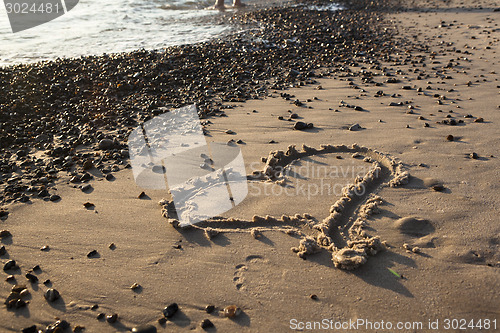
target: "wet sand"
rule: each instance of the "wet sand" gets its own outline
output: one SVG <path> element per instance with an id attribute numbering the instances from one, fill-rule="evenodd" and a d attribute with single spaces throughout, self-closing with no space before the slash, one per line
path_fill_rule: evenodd
<path id="1" fill-rule="evenodd" d="M 439 320 L 439 331 L 445 331 L 446 319 L 483 320 L 500 321 L 500 270 L 499 179 L 498 125 L 500 108 L 498 74 L 500 70 L 498 53 L 500 15 L 493 2 L 415 2 L 409 10 L 385 13 L 383 26 L 394 32 L 400 48 L 380 55 L 379 64 L 361 61 L 317 69 L 309 84 L 284 90 L 269 89 L 265 97 L 243 102 L 223 101 L 221 111 L 205 117 L 212 123 L 205 126 L 208 142 L 239 141 L 248 173 L 266 168 L 261 158 L 294 144 L 300 152 L 303 144 L 318 149 L 323 145 L 365 146 L 401 163 L 411 176 L 407 184 L 388 186 L 393 176 L 386 174 L 368 190 L 382 200 L 373 212 L 364 216 L 362 231 L 369 237 L 379 237 L 387 249 L 367 256 L 367 262 L 351 271 L 334 267 L 331 248 L 324 245 L 300 258 L 294 251 L 305 237 L 321 234 L 315 227 L 331 214 L 331 207 L 343 193 L 327 193 L 318 186 L 322 180 L 339 188 L 354 182 L 356 174 L 362 177 L 377 159 L 363 161 L 367 152 L 359 148 L 361 158 L 353 158 L 353 151 L 337 151 L 301 157 L 286 182 L 250 180 L 251 192 L 245 200 L 223 217 L 239 219 L 230 226 L 217 225 L 218 234 L 210 239 L 203 230 L 174 228 L 162 214 L 161 199 L 170 199 L 165 191 L 144 190 L 135 185 L 132 172 L 121 164 L 110 182 L 95 168 L 90 168 L 92 189 L 83 193 L 63 172 L 49 190 L 62 198 L 53 202 L 33 198 L 29 203 L 14 202 L 3 205 L 9 212 L 0 225 L 13 236 L 1 238 L 7 253 L 1 256 L 2 265 L 14 258 L 21 269 L 1 273 L 0 296 L 7 299 L 13 284 L 26 284 L 31 296 L 24 298 L 31 303 L 19 310 L 0 308 L 1 331 L 16 331 L 34 324 L 41 329 L 60 318 L 74 326 L 83 325 L 87 332 L 127 331 L 140 324 L 154 325 L 158 331 L 203 331 L 199 323 L 208 318 L 215 326 L 207 331 L 287 332 L 302 323 L 327 321 L 346 322 L 362 319 L 373 322 L 422 322 L 422 327 L 386 331 L 426 332 L 430 321 Z M 264 228 L 256 236 L 247 225 L 255 216 L 273 216 L 266 221 L 277 228 Z M 367 196 L 343 217 L 341 228 L 359 217 Z M 164 308 L 175 301 L 180 310 L 163 324 L 158 322 Z M 220 316 L 222 308 L 231 305 L 241 307 L 242 313 L 231 319 Z M 42 294 L 50 287 L 57 289 L 62 298 L 48 303 Z M 31 283 L 23 276 L 37 264 L 38 283 Z M 347 175 L 303 173 L 320 170 L 348 170 Z M 115 324 L 97 319 L 99 313 L 119 315 Z M 312 129 L 294 130 L 296 122 L 313 123 Z M 294 223 L 280 216 L 302 215 Z M 358 331 L 385 331 L 360 326 Z M 204 309 L 211 304 L 217 309 L 209 314 Z M 308 191 L 292 192 L 303 184 Z M 12 273 L 17 281 L 4 281 Z M 300 80 L 285 84 L 300 86 Z M 137 198 L 143 190 L 148 196 Z M 210 222 L 198 225 L 204 229 Z M 95 204 L 85 209 L 86 202 Z M 134 282 L 141 286 L 132 290 Z"/>

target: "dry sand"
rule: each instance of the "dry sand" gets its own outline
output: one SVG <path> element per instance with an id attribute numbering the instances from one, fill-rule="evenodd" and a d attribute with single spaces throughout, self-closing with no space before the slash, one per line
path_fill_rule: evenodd
<path id="1" fill-rule="evenodd" d="M 387 242 L 388 248 L 353 272 L 334 268 L 330 253 L 324 249 L 301 260 L 289 249 L 298 246 L 300 238 L 277 231 L 265 231 L 256 239 L 246 232 L 226 232 L 208 240 L 201 230 L 180 230 L 172 227 L 161 214 L 160 199 L 168 197 L 163 191 L 146 191 L 147 198 L 136 198 L 143 190 L 136 186 L 130 169 L 117 173 L 114 181 L 92 181 L 93 192 L 86 194 L 62 181 L 57 187 L 62 201 L 11 205 L 9 218 L 0 223 L 0 228 L 9 230 L 14 237 L 1 239 L 8 252 L 0 260 L 15 259 L 21 267 L 18 274 L 40 264 L 39 284 L 28 284 L 23 275 L 16 275 L 18 283 L 27 284 L 31 294 L 29 307 L 15 311 L 0 307 L 0 332 L 16 331 L 34 324 L 41 328 L 59 318 L 86 327 L 87 332 L 126 331 L 139 324 L 154 324 L 160 331 L 201 331 L 200 322 L 210 318 L 218 332 L 290 332 L 292 319 L 302 322 L 327 320 L 344 321 L 360 319 L 389 322 L 422 322 L 424 328 L 386 331 L 425 332 L 429 321 L 439 320 L 442 333 L 445 319 L 496 320 L 500 326 L 500 195 L 500 136 L 499 62 L 500 12 L 493 12 L 496 4 L 485 2 L 437 2 L 416 4 L 417 10 L 388 15 L 388 27 L 397 27 L 400 37 L 426 42 L 430 49 L 398 54 L 384 66 L 402 82 L 388 84 L 384 75 L 373 78 L 383 86 L 364 84 L 358 76 L 349 81 L 334 74 L 314 85 L 285 91 L 294 96 L 289 102 L 275 92 L 263 100 L 248 101 L 226 112 L 229 117 L 211 118 L 209 141 L 244 140 L 241 146 L 248 173 L 264 167 L 261 158 L 278 149 L 286 150 L 289 145 L 319 147 L 323 144 L 358 144 L 389 155 L 403 162 L 412 175 L 409 184 L 401 187 L 378 186 L 375 191 L 384 201 L 379 213 L 368 218 L 366 232 Z M 254 216 L 308 214 L 320 221 L 329 215 L 329 208 L 341 195 L 256 195 L 251 193 L 244 201 L 224 216 L 248 220 Z M 346 153 L 313 156 L 300 161 L 307 171 L 318 165 L 334 166 L 345 169 L 368 165 Z M 244 311 L 236 318 L 228 319 L 203 311 L 209 303 L 220 309 L 234 303 Z M 314 129 L 293 131 L 293 122 L 279 120 L 277 116 L 289 117 L 288 109 L 298 114 L 300 121 L 314 124 Z M 177 302 L 181 310 L 164 325 L 157 324 L 164 306 Z M 61 294 L 61 300 L 49 304 L 43 298 L 47 278 Z M 119 315 L 118 323 L 112 324 L 95 319 L 100 312 Z M 281 185 L 251 181 L 254 191 L 274 188 L 278 194 Z M 12 286 L 1 273 L 0 298 L 7 298 Z M 347 184 L 354 181 L 352 176 L 328 178 L 329 183 Z M 455 126 L 436 123 L 452 119 L 465 121 Z M 313 184 L 321 179 L 311 176 L 298 182 Z M 341 102 L 362 107 L 363 111 L 341 106 Z M 362 130 L 352 131 L 345 129 L 357 122 Z M 298 107 L 291 103 L 295 98 L 305 102 L 305 106 Z M 98 255 L 90 260 L 86 254 L 97 249 Z M 94 209 L 84 209 L 84 202 L 95 203 Z M 303 234 L 315 234 L 308 227 L 301 227 Z M 432 190 L 435 184 L 443 184 L 443 191 Z M 135 282 L 143 287 L 134 291 L 129 288 Z M 388 105 L 406 101 L 412 102 L 401 106 Z M 373 97 L 381 89 L 385 96 Z M 480 158 L 474 159 L 469 156 L 474 151 Z M 51 251 L 39 251 L 47 244 Z M 407 251 L 419 247 L 420 253 Z M 235 134 L 224 134 L 230 128 Z M 353 66 L 352 72 L 363 70 Z M 399 279 L 389 268 L 403 277 Z"/>

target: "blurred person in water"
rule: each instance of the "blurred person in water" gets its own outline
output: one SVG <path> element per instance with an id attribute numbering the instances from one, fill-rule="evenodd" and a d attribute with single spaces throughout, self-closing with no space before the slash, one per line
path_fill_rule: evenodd
<path id="1" fill-rule="evenodd" d="M 222 10 L 226 8 L 224 4 L 224 0 L 216 0 L 215 5 L 211 8 Z M 244 6 L 246 6 L 240 1 L 242 0 L 233 0 L 233 4 L 232 7 L 235 8 L 240 8 Z"/>

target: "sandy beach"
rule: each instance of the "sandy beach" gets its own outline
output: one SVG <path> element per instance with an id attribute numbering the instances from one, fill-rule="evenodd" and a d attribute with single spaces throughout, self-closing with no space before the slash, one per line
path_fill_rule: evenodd
<path id="1" fill-rule="evenodd" d="M 355 3 L 357 14 L 346 12 L 345 22 L 365 18 L 359 29 L 348 27 L 327 33 L 317 19 L 322 35 L 286 19 L 301 17 L 300 9 L 257 10 L 227 18 L 241 24 L 260 19 L 265 28 L 277 23 L 283 31 L 269 38 L 284 39 L 303 28 L 314 60 L 307 68 L 309 54 L 277 48 L 267 60 L 275 66 L 283 56 L 283 68 L 256 69 L 259 63 L 241 60 L 241 69 L 227 70 L 230 57 L 243 57 L 251 48 L 242 48 L 219 58 L 226 77 L 195 74 L 172 88 L 160 80 L 183 71 L 162 61 L 158 67 L 167 74 L 161 79 L 146 77 L 138 93 L 132 96 L 133 70 L 125 81 L 118 75 L 108 79 L 126 86 L 78 89 L 100 75 L 96 63 L 110 63 L 101 70 L 104 76 L 119 63 L 120 57 L 82 59 L 83 67 L 67 62 L 70 81 L 56 80 L 47 85 L 55 95 L 70 91 L 83 100 L 84 119 L 67 115 L 70 106 L 56 97 L 44 104 L 7 104 L 8 97 L 33 76 L 60 64 L 20 66 L 0 69 L 3 99 L 1 179 L 1 265 L 0 300 L 0 332 L 130 332 L 287 332 L 291 331 L 410 332 L 495 332 L 500 330 L 500 133 L 500 62 L 498 50 L 500 39 L 500 12 L 496 1 L 421 0 L 388 4 L 377 13 L 366 2 Z M 185 228 L 175 227 L 162 205 L 172 199 L 167 190 L 144 189 L 137 185 L 127 157 L 126 137 L 137 123 L 128 122 L 127 112 L 139 110 L 142 101 L 149 106 L 136 113 L 139 124 L 159 114 L 158 109 L 197 103 L 207 143 L 223 142 L 241 149 L 248 177 L 249 193 L 243 201 L 220 217 Z M 5 114 L 43 113 L 43 106 L 54 109 L 30 128 L 22 128 Z M 190 60 L 198 47 L 171 48 L 169 64 Z M 48 123 L 75 130 L 43 137 L 35 131 Z M 139 60 L 136 70 L 158 55 L 138 52 L 129 57 Z M 370 35 L 373 45 L 359 36 L 343 47 L 334 37 L 349 40 L 350 33 Z M 345 191 L 361 184 L 366 191 L 359 196 Z M 285 164 L 287 172 L 275 176 L 273 166 Z M 105 138 L 117 139 L 110 148 L 98 145 Z M 226 42 L 229 49 L 246 38 L 237 37 Z M 26 91 L 26 101 L 46 100 Z M 209 44 L 207 55 L 223 52 Z M 248 40 L 255 46 L 262 30 Z M 230 305 L 241 309 L 232 318 Z M 294 56 L 301 67 L 294 68 Z"/>

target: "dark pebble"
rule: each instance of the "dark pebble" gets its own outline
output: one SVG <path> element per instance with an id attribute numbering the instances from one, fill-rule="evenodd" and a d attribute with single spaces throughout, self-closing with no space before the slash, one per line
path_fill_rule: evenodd
<path id="1" fill-rule="evenodd" d="M 474 152 L 470 154 L 470 158 L 474 159 L 478 159 L 479 157 L 477 153 Z"/>
<path id="2" fill-rule="evenodd" d="M 164 308 L 163 313 L 163 314 L 166 318 L 170 318 L 174 316 L 175 314 L 179 309 L 177 303 L 173 303 Z"/>
<path id="3" fill-rule="evenodd" d="M 103 313 L 99 313 L 96 318 L 99 320 L 103 320 L 105 318 L 105 314 Z"/>
<path id="4" fill-rule="evenodd" d="M 18 267 L 15 260 L 10 260 L 4 265 L 3 270 L 6 271 L 18 268 Z"/>
<path id="5" fill-rule="evenodd" d="M 449 135 L 445 138 L 449 141 L 454 141 L 454 136 L 453 135 Z"/>
<path id="6" fill-rule="evenodd" d="M 354 110 L 359 111 L 363 111 L 364 109 L 363 108 L 359 106 L 355 106 L 354 109 Z"/>
<path id="7" fill-rule="evenodd" d="M 0 232 L 0 238 L 7 238 L 12 236 L 12 234 L 7 230 L 3 230 L 1 231 Z"/>
<path id="8" fill-rule="evenodd" d="M 35 325 L 22 329 L 22 331 L 20 332 L 25 333 L 38 333 L 37 327 L 38 326 Z"/>
<path id="9" fill-rule="evenodd" d="M 110 173 L 106 175 L 105 179 L 109 181 L 114 180 L 115 178 L 113 174 Z"/>
<path id="10" fill-rule="evenodd" d="M 167 321 L 168 320 L 164 317 L 158 319 L 158 323 L 161 325 L 165 325 Z"/>
<path id="11" fill-rule="evenodd" d="M 293 127 L 294 130 L 303 130 L 307 128 L 308 126 L 307 124 L 301 121 L 299 121 L 295 123 Z"/>
<path id="12" fill-rule="evenodd" d="M 432 186 L 432 189 L 435 191 L 441 192 L 444 191 L 445 187 L 443 185 L 440 184 Z"/>
<path id="13" fill-rule="evenodd" d="M 202 329 L 206 329 L 214 327 L 214 325 L 209 319 L 205 319 L 201 322 L 200 326 Z"/>
<path id="14" fill-rule="evenodd" d="M 53 202 L 56 201 L 60 200 L 61 198 L 59 195 L 55 194 L 54 194 L 50 196 L 49 200 Z"/>
<path id="15" fill-rule="evenodd" d="M 28 273 L 25 275 L 26 279 L 27 279 L 32 283 L 37 283 L 38 281 L 38 277 L 30 273 Z"/>
<path id="16" fill-rule="evenodd" d="M 44 294 L 45 299 L 49 302 L 53 302 L 59 299 L 60 298 L 60 294 L 56 289 L 50 288 Z"/>
<path id="17" fill-rule="evenodd" d="M 0 249 L 0 256 L 2 256 L 6 254 L 7 252 L 5 246 L 1 246 Z"/>
<path id="18" fill-rule="evenodd" d="M 81 188 L 82 193 L 83 192 L 87 192 L 91 190 L 92 188 L 93 187 L 89 184 L 85 184 L 87 185 L 83 185 Z"/>
<path id="19" fill-rule="evenodd" d="M 109 314 L 106 318 L 106 321 L 109 323 L 113 323 L 117 322 L 118 318 L 118 314 L 114 313 L 116 314 L 110 315 Z"/>
<path id="20" fill-rule="evenodd" d="M 63 320 L 59 320 L 54 323 L 47 326 L 45 330 L 45 333 L 58 333 L 63 332 L 70 327 L 70 325 L 67 321 Z"/>
<path id="21" fill-rule="evenodd" d="M 485 120 L 481 117 L 476 119 L 475 118 L 474 122 L 479 123 L 485 122 L 483 121 Z"/>
<path id="22" fill-rule="evenodd" d="M 291 119 L 297 119 L 298 118 L 298 114 L 294 113 L 293 112 L 290 116 Z"/>
<path id="23" fill-rule="evenodd" d="M 132 332 L 135 333 L 156 333 L 157 331 L 156 327 L 152 325 L 143 325 L 136 327 L 132 328 Z"/>
<path id="24" fill-rule="evenodd" d="M 38 265 L 34 266 L 32 269 L 32 271 L 37 272 L 39 272 L 37 273 L 41 272 L 41 267 Z"/>
<path id="25" fill-rule="evenodd" d="M 145 192 L 141 192 L 138 197 L 140 199 L 142 199 L 146 197 L 147 195 L 146 196 Z"/>
<path id="26" fill-rule="evenodd" d="M 205 307 L 205 311 L 210 314 L 211 313 L 215 310 L 215 306 L 213 305 L 208 305 Z"/>
<path id="27" fill-rule="evenodd" d="M 98 251 L 97 250 L 93 250 L 91 251 L 87 254 L 88 259 L 89 258 L 90 258 L 94 257 L 98 255 Z"/>

